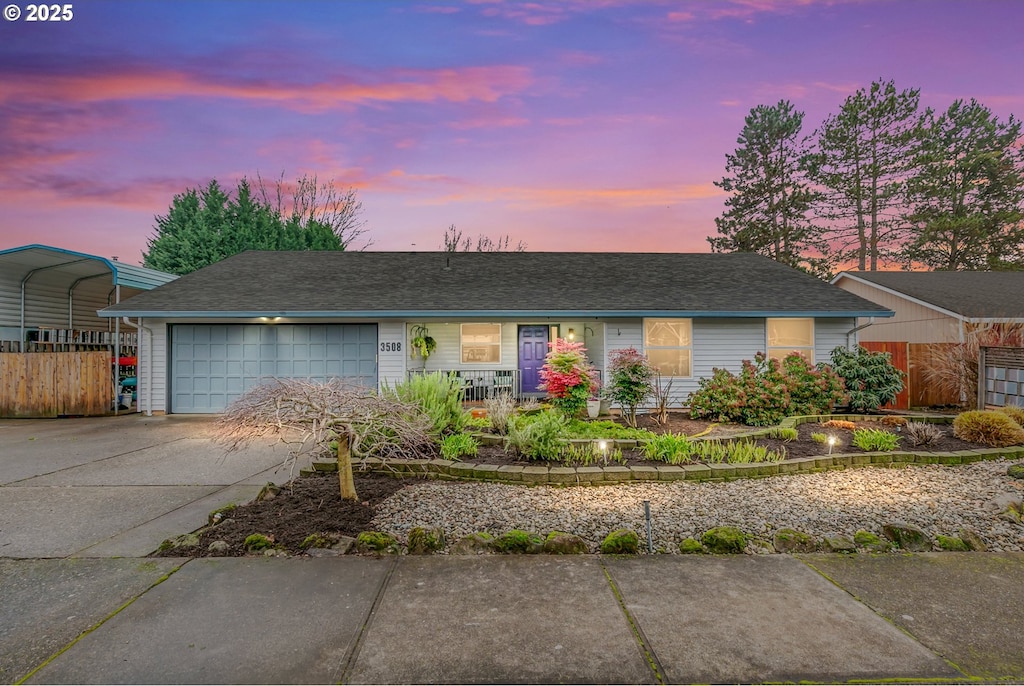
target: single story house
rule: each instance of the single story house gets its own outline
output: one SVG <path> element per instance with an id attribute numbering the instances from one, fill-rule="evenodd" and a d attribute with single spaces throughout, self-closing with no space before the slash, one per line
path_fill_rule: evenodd
<path id="1" fill-rule="evenodd" d="M 103 414 L 112 410 L 114 391 L 122 378 L 135 376 L 136 331 L 118 319 L 99 317 L 96 311 L 176 279 L 176 275 L 127 264 L 112 259 L 51 246 L 34 244 L 0 250 L 0 416 L 55 416 L 63 414 Z M 35 353 L 66 353 L 65 357 L 41 357 Z"/>
<path id="2" fill-rule="evenodd" d="M 510 390 L 520 395 L 538 394 L 538 372 L 551 341 L 557 337 L 583 342 L 591 360 L 603 375 L 615 350 L 631 347 L 644 351 L 665 377 L 673 379 L 673 401 L 679 405 L 716 366 L 734 370 L 761 350 L 778 357 L 796 349 L 817 362 L 828 361 L 831 349 L 856 343 L 858 317 L 891 317 L 888 309 L 777 262 L 752 254 L 445 252 L 244 252 L 98 312 L 104 317 L 128 317 L 143 334 L 140 350 L 140 409 L 153 412 L 216 413 L 264 377 L 345 377 L 375 388 L 400 382 L 411 374 L 437 370 L 459 372 L 472 399 Z M 412 344 L 425 330 L 437 347 L 425 360 Z"/>

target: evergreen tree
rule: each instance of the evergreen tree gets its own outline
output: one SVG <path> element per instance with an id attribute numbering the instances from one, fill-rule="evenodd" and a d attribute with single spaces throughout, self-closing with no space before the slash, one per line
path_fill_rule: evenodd
<path id="1" fill-rule="evenodd" d="M 775 106 L 756 106 L 747 116 L 734 153 L 726 155 L 726 176 L 714 184 L 733 195 L 726 199 L 726 211 L 715 221 L 719 236 L 707 238 L 714 252 L 755 252 L 789 265 L 820 273 L 823 261 L 810 253 L 817 237 L 817 230 L 808 219 L 807 213 L 816 195 L 808 183 L 807 174 L 811 161 L 806 138 L 800 137 L 804 113 L 796 111 L 789 101 L 781 101 Z"/>
<path id="2" fill-rule="evenodd" d="M 825 190 L 815 208 L 818 217 L 826 223 L 823 251 L 831 256 L 833 266 L 855 260 L 860 270 L 877 270 L 880 259 L 891 256 L 899 248 L 908 160 L 916 131 L 920 123 L 919 106 L 919 90 L 896 91 L 894 83 L 878 81 L 848 97 L 837 115 L 830 115 L 816 132 L 818 153 L 815 159 L 813 179 Z"/>
<path id="3" fill-rule="evenodd" d="M 972 99 L 969 103 L 958 100 L 939 116 L 928 113 L 913 161 L 916 172 L 909 185 L 910 211 L 906 218 L 913 232 L 902 253 L 902 259 L 908 265 L 917 264 L 943 270 L 976 270 L 1024 268 L 1024 153 L 1015 144 L 1021 134 L 1021 123 L 1012 117 L 1003 123 L 986 107 Z"/>
<path id="4" fill-rule="evenodd" d="M 174 197 L 167 215 L 156 217 L 155 233 L 147 243 L 148 250 L 143 253 L 143 264 L 147 267 L 176 274 L 186 274 L 246 250 L 345 250 L 345 239 L 363 232 L 357 219 L 360 206 L 356 203 L 345 215 L 349 220 L 347 234 L 328 223 L 339 211 L 317 205 L 316 182 L 312 180 L 312 195 L 307 177 L 302 177 L 297 188 L 302 197 L 294 200 L 296 204 L 286 217 L 281 214 L 281 193 L 277 208 L 270 204 L 261 185 L 259 198 L 246 179 L 240 180 L 233 198 L 226 193 L 214 179 L 203 189 L 189 189 Z M 350 190 L 344 197 L 354 202 L 354 191 Z"/>

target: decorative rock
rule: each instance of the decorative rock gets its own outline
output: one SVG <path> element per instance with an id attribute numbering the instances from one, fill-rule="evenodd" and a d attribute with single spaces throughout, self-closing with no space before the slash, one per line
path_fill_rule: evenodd
<path id="1" fill-rule="evenodd" d="M 771 541 L 759 538 L 756 538 L 749 541 L 746 547 L 746 551 L 756 555 L 762 555 L 773 554 L 777 552 Z"/>
<path id="2" fill-rule="evenodd" d="M 477 554 L 483 554 L 492 552 L 493 536 L 485 532 L 479 532 L 469 535 L 456 542 L 452 548 L 451 552 L 456 555 Z"/>
<path id="3" fill-rule="evenodd" d="M 230 549 L 230 545 L 225 541 L 221 540 L 217 540 L 210 543 L 207 548 L 208 552 L 219 553 L 227 553 Z"/>
<path id="4" fill-rule="evenodd" d="M 890 542 L 867 530 L 861 529 L 855 533 L 853 541 L 858 547 L 863 548 L 871 552 L 887 552 L 891 550 L 893 546 Z"/>
<path id="5" fill-rule="evenodd" d="M 335 557 L 343 555 L 341 551 L 330 548 L 309 548 L 304 552 L 307 556 L 316 558 L 331 557 Z"/>
<path id="6" fill-rule="evenodd" d="M 605 538 L 600 547 L 601 553 L 608 554 L 636 554 L 639 549 L 639 537 L 635 532 L 629 529 L 619 529 L 612 532 Z"/>
<path id="7" fill-rule="evenodd" d="M 545 540 L 543 546 L 543 552 L 551 554 L 586 554 L 588 551 L 585 541 L 577 535 L 556 531 L 552 531 Z"/>
<path id="8" fill-rule="evenodd" d="M 398 548 L 397 541 L 390 534 L 374 531 L 368 531 L 359 533 L 356 539 L 356 548 L 358 553 L 393 553 L 398 552 Z"/>
<path id="9" fill-rule="evenodd" d="M 745 534 L 736 527 L 728 526 L 717 526 L 704 533 L 701 540 L 704 545 L 711 553 L 720 554 L 729 554 L 742 553 L 748 540 Z"/>
<path id="10" fill-rule="evenodd" d="M 408 554 L 430 554 L 438 551 L 444 548 L 445 544 L 445 539 L 443 531 L 439 526 L 428 530 L 421 527 L 416 527 L 409 531 L 408 540 Z"/>
<path id="11" fill-rule="evenodd" d="M 696 539 L 692 537 L 689 537 L 680 542 L 679 547 L 679 552 L 683 554 L 702 554 L 706 552 L 706 550 L 702 544 Z"/>
<path id="12" fill-rule="evenodd" d="M 975 551 L 983 552 L 987 550 L 987 546 L 985 542 L 977 532 L 972 529 L 966 528 L 961 528 L 958 533 L 961 540 L 967 545 L 970 550 Z"/>
<path id="13" fill-rule="evenodd" d="M 943 550 L 957 552 L 965 552 L 970 550 L 967 544 L 961 539 L 957 537 L 946 536 L 940 534 L 936 536 L 936 544 Z"/>
<path id="14" fill-rule="evenodd" d="M 516 554 L 535 554 L 541 552 L 544 547 L 544 540 L 538 534 L 522 530 L 514 529 L 495 538 L 491 546 L 496 552 Z"/>
<path id="15" fill-rule="evenodd" d="M 1009 477 L 1017 479 L 1024 479 L 1024 464 L 1015 464 L 1008 467 L 1007 472 L 1006 472 Z"/>
<path id="16" fill-rule="evenodd" d="M 775 533 L 772 540 L 775 549 L 781 553 L 806 553 L 813 552 L 817 549 L 817 544 L 814 538 L 807 534 L 791 528 L 782 528 Z"/>
<path id="17" fill-rule="evenodd" d="M 919 527 L 903 522 L 891 522 L 883 525 L 883 534 L 897 546 L 902 549 L 913 552 L 923 552 L 931 550 L 933 544 L 928 534 Z"/>
<path id="18" fill-rule="evenodd" d="M 337 551 L 341 554 L 347 554 L 352 550 L 356 543 L 356 539 L 348 536 L 340 536 L 337 542 L 333 544 L 330 548 Z"/>
<path id="19" fill-rule="evenodd" d="M 824 538 L 823 542 L 824 546 L 828 552 L 837 553 L 842 553 L 847 554 L 856 552 L 856 547 L 853 541 L 845 536 L 839 535 Z"/>
<path id="20" fill-rule="evenodd" d="M 280 487 L 271 482 L 267 482 L 260 490 L 255 499 L 257 502 L 261 501 L 274 499 L 281 491 Z"/>
<path id="21" fill-rule="evenodd" d="M 1021 496 L 1019 493 L 1003 493 L 994 498 L 985 505 L 989 511 L 997 513 L 1003 513 L 1009 510 L 1016 511 L 1019 515 L 1022 509 Z"/>

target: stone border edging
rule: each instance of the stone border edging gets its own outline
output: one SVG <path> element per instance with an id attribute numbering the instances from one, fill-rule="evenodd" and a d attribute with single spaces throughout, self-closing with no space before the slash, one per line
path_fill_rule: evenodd
<path id="1" fill-rule="evenodd" d="M 445 480 L 493 482 L 514 484 L 563 486 L 616 484 L 634 482 L 706 481 L 711 482 L 789 474 L 821 472 L 825 470 L 897 464 L 966 464 L 986 460 L 1024 458 L 1024 445 L 1006 448 L 993 448 L 948 452 L 913 452 L 901 451 L 852 453 L 785 459 L 777 462 L 705 464 L 686 465 L 553 467 L 528 465 L 494 465 L 436 459 L 426 460 L 367 458 L 354 464 L 355 471 L 386 474 L 396 476 L 423 476 Z M 873 415 L 817 415 L 787 417 L 778 426 L 761 428 L 730 436 L 728 440 L 765 437 L 777 428 L 794 428 L 803 423 L 827 421 L 834 418 L 849 421 L 880 421 L 881 417 Z M 336 471 L 337 465 L 333 462 L 313 463 L 313 471 Z M 914 419 L 933 423 L 951 423 L 952 417 L 922 417 Z M 635 448 L 638 440 L 613 440 L 616 448 Z M 582 443 L 593 444 L 595 440 L 587 439 Z"/>

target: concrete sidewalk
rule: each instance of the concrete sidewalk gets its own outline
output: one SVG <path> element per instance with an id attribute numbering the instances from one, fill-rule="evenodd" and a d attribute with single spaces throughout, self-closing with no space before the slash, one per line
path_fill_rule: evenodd
<path id="1" fill-rule="evenodd" d="M 249 502 L 266 482 L 284 483 L 293 473 L 281 466 L 289 454 L 285 446 L 272 440 L 259 441 L 242 451 L 228 453 L 223 445 L 214 440 L 213 417 L 123 415 L 125 416 L 42 420 L 0 420 L 0 556 L 11 558 L 145 556 L 165 539 L 201 527 L 210 511 L 227 504 Z"/>
<path id="2" fill-rule="evenodd" d="M 912 555 L 674 556 L 623 558 L 572 556 L 249 558 L 182 560 L 0 560 L 0 680 L 39 683 L 717 683 L 892 681 L 1024 681 L 1024 651 L 1020 650 L 1018 608 L 1024 606 L 1024 554 L 937 553 Z"/>

